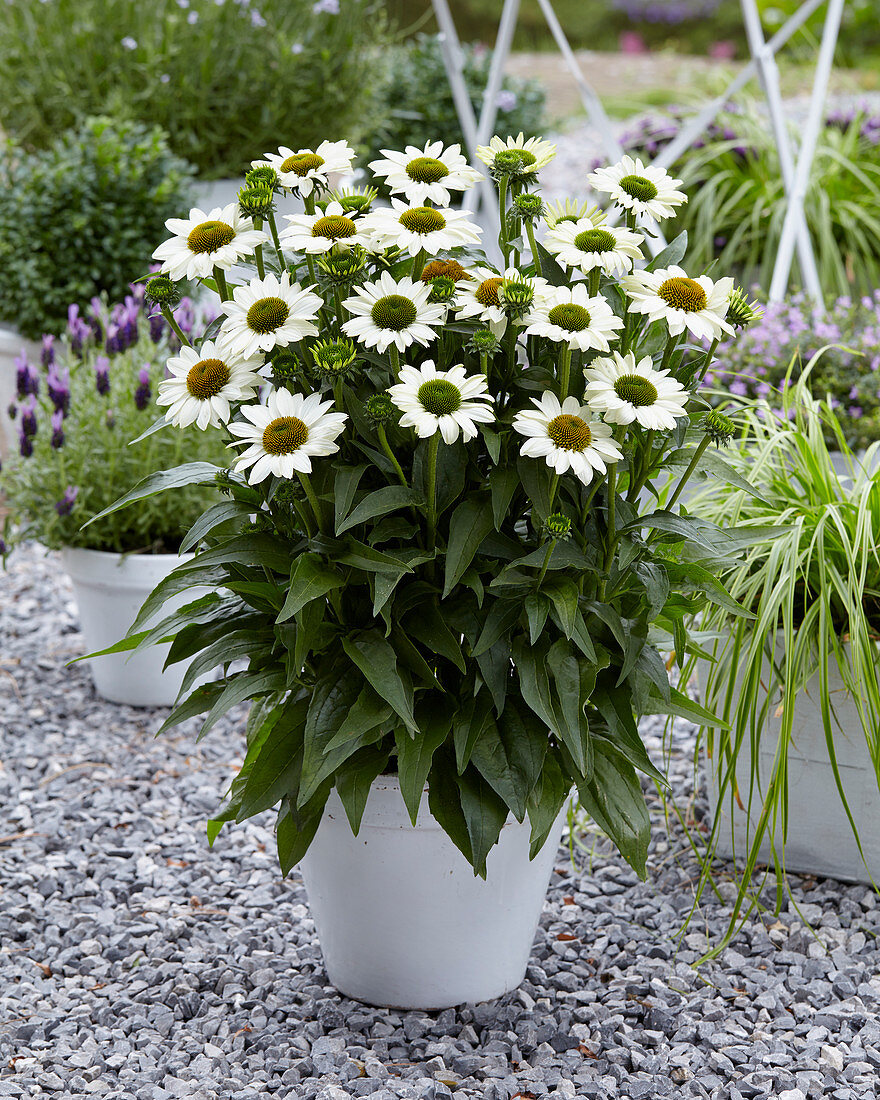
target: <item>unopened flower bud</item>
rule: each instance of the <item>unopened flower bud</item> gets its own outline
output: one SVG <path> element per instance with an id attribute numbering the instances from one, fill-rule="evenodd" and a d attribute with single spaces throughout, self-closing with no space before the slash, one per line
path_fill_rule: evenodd
<path id="1" fill-rule="evenodd" d="M 177 286 L 167 275 L 157 275 L 148 281 L 145 288 L 145 300 L 158 305 L 172 307 L 181 301 L 181 293 Z"/>
<path id="2" fill-rule="evenodd" d="M 351 249 L 334 253 L 327 253 L 318 257 L 317 264 L 320 280 L 331 287 L 349 287 L 362 280 L 366 271 L 366 253 L 361 247 L 357 246 Z"/>
<path id="3" fill-rule="evenodd" d="M 363 407 L 363 411 L 367 420 L 376 427 L 384 425 L 390 421 L 395 420 L 399 416 L 399 412 L 393 402 L 389 394 L 381 392 L 372 395 L 365 400 Z"/>
<path id="4" fill-rule="evenodd" d="M 253 166 L 245 175 L 245 181 L 248 187 L 264 186 L 274 190 L 279 186 L 279 180 L 278 173 L 270 164 Z"/>
<path id="5" fill-rule="evenodd" d="M 756 301 L 749 302 L 747 295 L 742 287 L 737 287 L 729 294 L 726 321 L 736 329 L 741 330 L 750 326 L 758 321 L 763 315 L 763 310 Z"/>
<path id="6" fill-rule="evenodd" d="M 736 433 L 736 426 L 733 420 L 729 417 L 717 410 L 710 410 L 699 420 L 699 425 L 712 441 L 719 447 L 728 445 Z"/>
<path id="7" fill-rule="evenodd" d="M 341 378 L 353 369 L 357 361 L 357 348 L 353 341 L 344 338 L 336 340 L 327 340 L 316 343 L 311 350 L 315 370 L 321 375 L 333 380 Z"/>
<path id="8" fill-rule="evenodd" d="M 534 285 L 529 279 L 505 278 L 498 288 L 498 297 L 508 315 L 515 317 L 521 317 L 528 311 L 534 300 Z"/>
<path id="9" fill-rule="evenodd" d="M 472 353 L 479 356 L 492 356 L 496 354 L 500 348 L 500 342 L 492 331 L 489 328 L 476 331 L 471 337 L 467 345 L 468 350 Z"/>
<path id="10" fill-rule="evenodd" d="M 447 303 L 451 301 L 455 295 L 456 283 L 450 278 L 442 276 L 436 278 L 431 281 L 429 299 L 430 303 Z"/>
<path id="11" fill-rule="evenodd" d="M 555 540 L 564 540 L 570 538 L 571 528 L 571 520 L 565 515 L 561 513 L 552 513 L 546 518 L 545 527 L 548 537 Z"/>
<path id="12" fill-rule="evenodd" d="M 323 210 L 332 201 L 339 203 L 345 214 L 367 214 L 378 195 L 378 190 L 366 186 L 365 188 L 331 192 L 327 200 L 320 204 Z"/>
<path id="13" fill-rule="evenodd" d="M 527 222 L 533 223 L 541 217 L 544 211 L 544 204 L 539 195 L 528 192 L 524 192 L 513 199 L 513 208 L 518 217 Z"/>
<path id="14" fill-rule="evenodd" d="M 241 213 L 246 217 L 263 219 L 268 217 L 275 207 L 273 190 L 269 186 L 259 184 L 241 188 L 238 194 L 238 200 Z"/>

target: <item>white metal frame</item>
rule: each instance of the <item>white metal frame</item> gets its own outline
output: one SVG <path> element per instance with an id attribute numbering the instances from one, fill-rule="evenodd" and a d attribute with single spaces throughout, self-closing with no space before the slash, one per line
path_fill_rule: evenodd
<path id="1" fill-rule="evenodd" d="M 778 153 L 787 206 L 769 293 L 771 301 L 782 299 L 789 284 L 793 259 L 796 250 L 805 290 L 817 302 L 823 301 L 813 245 L 804 213 L 804 202 L 823 116 L 833 60 L 846 0 L 803 0 L 800 7 L 769 40 L 765 39 L 756 0 L 740 0 L 751 59 L 726 89 L 692 118 L 653 163 L 667 168 L 702 134 L 731 98 L 757 75 L 765 98 Z M 462 50 L 447 0 L 432 0 L 441 35 L 441 44 L 453 98 L 472 161 L 477 164 L 476 147 L 489 142 L 497 116 L 497 100 L 518 17 L 520 0 L 504 0 L 480 118 L 476 119 L 463 79 Z M 828 4 L 808 114 L 796 158 L 791 145 L 780 88 L 776 54 L 821 5 Z M 590 121 L 597 130 L 605 156 L 615 162 L 623 152 L 599 98 L 586 79 L 549 0 L 538 0 L 542 13 L 567 66 L 575 80 Z M 489 214 L 497 214 L 497 199 L 489 180 L 467 194 L 471 210 L 480 201 Z M 663 245 L 662 235 L 647 238 L 655 252 Z"/>

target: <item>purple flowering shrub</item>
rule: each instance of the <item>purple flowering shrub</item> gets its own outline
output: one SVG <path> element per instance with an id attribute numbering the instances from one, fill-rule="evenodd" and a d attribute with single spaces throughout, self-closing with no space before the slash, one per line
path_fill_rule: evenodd
<path id="1" fill-rule="evenodd" d="M 783 417 L 782 392 L 793 385 L 816 354 L 825 349 L 812 366 L 807 384 L 816 399 L 829 400 L 850 446 L 858 450 L 880 438 L 880 290 L 857 301 L 842 296 L 825 314 L 802 295 L 768 306 L 762 320 L 740 334 L 736 342 L 719 345 L 714 372 L 707 373 L 704 386 L 716 395 L 765 399 Z M 833 444 L 833 434 L 829 428 L 829 444 Z"/>
<path id="2" fill-rule="evenodd" d="M 0 472 L 0 490 L 8 510 L 0 553 L 5 553 L 13 539 L 35 538 L 51 548 L 75 546 L 114 552 L 174 551 L 207 502 L 204 489 L 186 488 L 158 503 L 147 501 L 80 530 L 80 526 L 149 474 L 190 460 L 224 461 L 224 449 L 211 434 L 184 433 L 168 426 L 135 444 L 128 443 L 148 430 L 157 419 L 154 401 L 167 357 L 179 348 L 178 339 L 161 315 L 151 312 L 141 285 L 133 285 L 123 302 L 112 305 L 94 297 L 88 307 L 70 306 L 65 334 L 43 336 L 39 362 L 30 362 L 23 353 L 16 362 L 16 399 L 7 411 L 17 427 L 17 447 Z M 175 319 L 186 336 L 200 337 L 214 317 L 209 308 L 184 297 L 175 310 Z"/>

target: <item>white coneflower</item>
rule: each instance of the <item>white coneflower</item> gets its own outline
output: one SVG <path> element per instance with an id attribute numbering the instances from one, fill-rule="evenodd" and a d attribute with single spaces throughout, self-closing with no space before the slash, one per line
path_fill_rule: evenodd
<path id="1" fill-rule="evenodd" d="M 238 360 L 224 357 L 213 341 L 208 340 L 198 349 L 186 346 L 181 348 L 179 354 L 168 359 L 166 368 L 172 376 L 159 381 L 157 404 L 168 407 L 164 418 L 176 427 L 185 428 L 194 423 L 202 430 L 228 422 L 231 415 L 230 401 L 248 401 L 255 396 L 262 380 L 257 372 L 262 363 L 261 359 Z"/>
<path id="2" fill-rule="evenodd" d="M 644 357 L 637 363 L 632 351 L 623 356 L 615 352 L 612 358 L 599 358 L 593 361 L 584 373 L 586 384 L 584 398 L 593 411 L 601 413 L 608 423 L 628 425 L 634 422 L 648 429 L 671 430 L 676 427 L 676 420 L 686 416 L 687 390 L 671 376 L 669 370 L 656 371 L 649 356 Z"/>
<path id="3" fill-rule="evenodd" d="M 510 312 L 524 312 L 542 300 L 549 288 L 547 281 L 539 277 L 527 277 L 515 268 L 508 268 L 502 275 L 488 267 L 480 266 L 469 271 L 471 279 L 460 284 L 456 304 L 456 315 L 458 319 L 474 319 L 489 327 L 499 339 L 506 330 Z"/>
<path id="4" fill-rule="evenodd" d="M 587 201 L 579 201 L 566 197 L 565 199 L 554 202 L 546 203 L 544 207 L 544 222 L 551 229 L 561 222 L 571 221 L 575 222 L 587 216 L 593 211 L 597 209 L 595 205 Z"/>
<path id="5" fill-rule="evenodd" d="M 387 389 L 393 402 L 404 414 L 399 421 L 400 427 L 413 427 L 421 438 L 430 437 L 439 431 L 445 443 L 452 444 L 461 434 L 466 442 L 477 436 L 476 423 L 492 423 L 495 417 L 485 377 L 481 375 L 468 376 L 462 365 L 456 365 L 445 371 L 438 371 L 433 361 L 427 360 L 419 368 L 403 367 L 399 374 L 400 382 Z"/>
<path id="6" fill-rule="evenodd" d="M 339 448 L 335 440 L 342 430 L 347 419 L 346 414 L 333 411 L 333 401 L 322 401 L 320 394 L 292 394 L 286 390 L 271 390 L 266 403 L 242 406 L 239 411 L 245 419 L 229 424 L 230 433 L 240 438 L 230 446 L 248 445 L 235 462 L 235 471 L 250 470 L 248 481 L 256 485 L 271 474 L 290 480 L 297 473 L 310 473 L 312 458 L 334 454 Z"/>
<path id="7" fill-rule="evenodd" d="M 455 144 L 444 148 L 442 141 L 426 142 L 423 151 L 414 146 L 407 146 L 404 153 L 382 148 L 382 159 L 371 162 L 368 167 L 377 176 L 385 179 L 386 186 L 394 193 L 402 193 L 410 204 L 420 205 L 429 202 L 446 207 L 451 201 L 451 191 L 464 192 L 484 177 L 470 166 L 462 154 L 460 144 Z"/>
<path id="8" fill-rule="evenodd" d="M 289 224 L 280 232 L 280 242 L 283 248 L 308 254 L 321 254 L 336 249 L 345 249 L 366 243 L 362 231 L 362 219 L 348 215 L 339 202 L 331 201 L 323 212 L 319 211 L 313 215 L 284 215 Z"/>
<path id="9" fill-rule="evenodd" d="M 240 259 L 252 254 L 256 248 L 268 240 L 262 231 L 255 230 L 252 220 L 241 215 L 238 204 L 234 203 L 221 208 L 217 207 L 207 213 L 199 208 L 192 208 L 187 219 L 172 218 L 165 221 L 166 228 L 175 235 L 158 246 L 152 255 L 162 263 L 161 271 L 174 280 L 203 278 L 212 274 L 214 267 L 229 271 Z"/>
<path id="10" fill-rule="evenodd" d="M 609 426 L 600 421 L 590 419 L 590 410 L 572 397 L 567 397 L 561 405 L 555 394 L 547 391 L 538 399 L 533 399 L 534 408 L 520 412 L 514 419 L 512 427 L 527 438 L 520 451 L 525 456 L 544 460 L 558 475 L 570 470 L 585 484 L 589 484 L 596 472 L 603 474 L 607 472 L 607 464 L 619 461 L 622 455 Z"/>
<path id="11" fill-rule="evenodd" d="M 628 306 L 629 312 L 645 314 L 651 322 L 662 319 L 666 322 L 670 335 L 676 336 L 688 329 L 696 339 L 718 339 L 724 333 L 733 336 L 735 331 L 727 321 L 728 300 L 735 281 L 727 276 L 714 283 L 707 275 L 692 279 L 678 266 L 649 272 L 645 271 L 622 277 L 620 281 L 630 299 Z"/>
<path id="12" fill-rule="evenodd" d="M 506 140 L 496 135 L 491 138 L 488 146 L 477 146 L 477 156 L 494 171 L 496 158 L 499 153 L 515 153 L 518 162 L 515 174 L 521 176 L 535 174 L 552 160 L 556 154 L 556 145 L 536 137 L 525 138 L 521 131 L 516 138 L 509 136 Z"/>
<path id="13" fill-rule="evenodd" d="M 443 325 L 446 314 L 446 306 L 429 302 L 430 286 L 407 277 L 397 280 L 385 270 L 377 281 L 359 286 L 342 304 L 354 316 L 343 324 L 343 331 L 363 344 L 383 352 L 391 345 L 402 351 L 415 342 L 425 346 L 436 338 L 435 326 Z"/>
<path id="14" fill-rule="evenodd" d="M 641 160 L 624 155 L 618 164 L 599 169 L 589 175 L 589 182 L 595 190 L 609 194 L 618 206 L 637 215 L 644 215 L 660 220 L 673 216 L 676 208 L 687 201 L 687 194 L 677 189 L 682 181 L 671 176 L 665 169 L 651 165 L 646 167 Z"/>
<path id="15" fill-rule="evenodd" d="M 573 350 L 590 350 L 609 351 L 609 342 L 617 339 L 617 331 L 624 327 L 624 321 L 615 315 L 602 295 L 591 296 L 585 284 L 579 283 L 569 287 L 559 287 L 549 290 L 546 296 L 523 318 L 526 334 L 542 336 L 559 343 L 565 343 Z"/>
<path id="16" fill-rule="evenodd" d="M 313 322 L 323 304 L 321 298 L 291 281 L 289 272 L 284 272 L 280 279 L 273 274 L 235 288 L 232 299 L 222 303 L 220 308 L 227 315 L 221 326 L 217 342 L 225 355 L 245 359 L 301 340 L 304 336 L 317 335 L 318 330 Z"/>
<path id="17" fill-rule="evenodd" d="M 641 246 L 643 239 L 641 235 L 624 227 L 608 226 L 601 211 L 574 221 L 559 219 L 547 233 L 544 242 L 545 248 L 565 266 L 587 274 L 597 267 L 609 275 L 618 275 L 632 270 L 634 260 L 641 258 Z"/>
<path id="18" fill-rule="evenodd" d="M 310 195 L 316 186 L 327 189 L 330 173 L 349 173 L 356 154 L 344 139 L 336 142 L 323 141 L 313 150 L 304 148 L 296 151 L 282 145 L 277 153 L 266 153 L 266 162 L 277 171 L 280 183 L 286 188 L 297 191 L 304 196 Z"/>
<path id="19" fill-rule="evenodd" d="M 363 219 L 363 232 L 368 234 L 376 249 L 398 248 L 414 257 L 421 252 L 432 254 L 479 242 L 482 228 L 474 223 L 469 212 L 418 205 L 410 205 L 392 197 L 392 208 L 373 211 Z"/>

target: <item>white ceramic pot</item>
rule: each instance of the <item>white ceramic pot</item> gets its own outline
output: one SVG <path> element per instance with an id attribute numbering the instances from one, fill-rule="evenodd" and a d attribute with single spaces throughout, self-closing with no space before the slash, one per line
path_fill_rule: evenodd
<path id="1" fill-rule="evenodd" d="M 126 556 L 88 549 L 68 548 L 62 551 L 62 560 L 72 582 L 87 652 L 96 652 L 113 645 L 124 637 L 149 594 L 175 567 L 193 556 L 132 554 Z M 171 706 L 178 695 L 188 662 L 174 664 L 164 671 L 162 667 L 170 649 L 170 644 L 159 644 L 134 653 L 111 654 L 95 658 L 89 662 L 96 690 L 106 700 L 137 706 Z M 152 626 L 175 608 L 191 602 L 206 591 L 191 589 L 166 602 L 161 614 L 152 620 Z"/>
<path id="2" fill-rule="evenodd" d="M 24 349 L 30 360 L 37 366 L 40 362 L 40 345 L 19 335 L 17 331 L 5 325 L 0 324 L 0 458 L 10 454 L 17 446 L 17 426 L 8 415 L 7 411 L 10 404 L 16 397 L 16 372 L 14 361 Z"/>
<path id="3" fill-rule="evenodd" d="M 559 843 L 565 814 L 561 813 L 544 846 L 533 861 L 529 861 L 529 826 L 509 818 L 487 860 L 487 880 L 478 877 L 429 812 L 424 795 L 415 828 L 409 819 L 396 777 L 384 776 L 373 782 L 358 837 L 353 835 L 336 790 L 332 791 L 321 823 L 301 868 L 329 979 L 341 993 L 366 1003 L 396 1008 L 432 1010 L 493 999 L 517 987 L 523 980 Z"/>
<path id="4" fill-rule="evenodd" d="M 829 756 L 820 709 L 819 679 L 814 677 L 796 699 L 791 742 L 788 751 L 788 823 L 783 864 L 790 871 L 860 882 L 880 881 L 880 790 L 855 702 L 846 691 L 833 659 L 829 663 L 829 686 L 835 723 L 834 746 L 843 787 L 861 840 L 867 864 L 863 860 L 839 794 Z M 773 705 L 759 741 L 758 780 L 748 813 L 751 744 L 746 734 L 735 767 L 742 807 L 737 803 L 728 787 L 719 806 L 717 761 L 706 761 L 707 792 L 713 819 L 718 821 L 717 854 L 725 858 L 745 858 L 752 842 L 776 756 L 781 724 Z M 771 840 L 782 859 L 783 826 L 779 820 L 774 828 L 770 825 L 759 849 L 759 862 L 773 864 Z M 704 684 L 708 666 L 701 663 L 700 680 Z M 739 684 L 733 694 L 734 703 L 739 696 Z"/>

